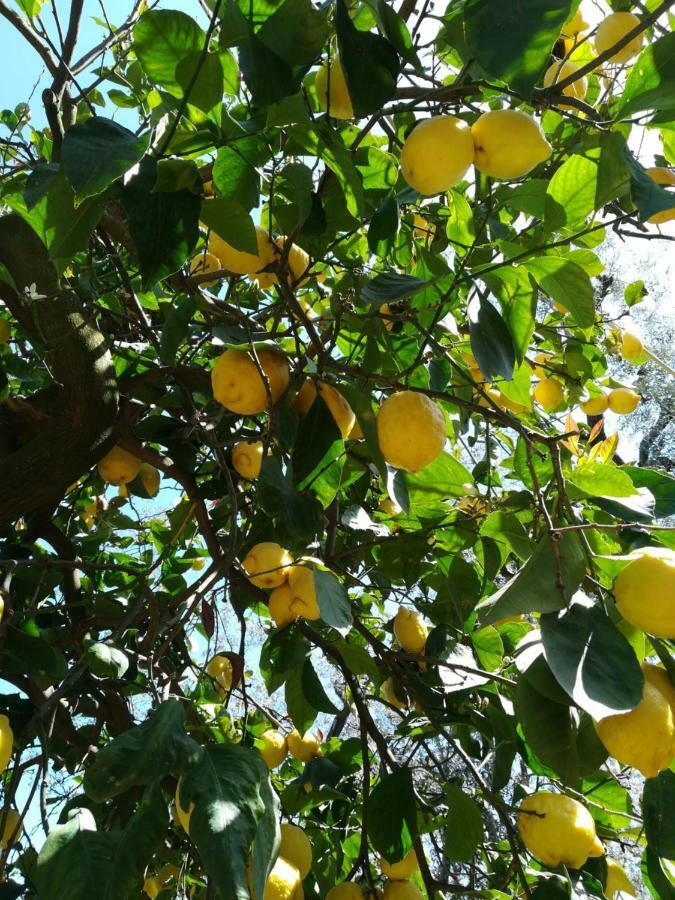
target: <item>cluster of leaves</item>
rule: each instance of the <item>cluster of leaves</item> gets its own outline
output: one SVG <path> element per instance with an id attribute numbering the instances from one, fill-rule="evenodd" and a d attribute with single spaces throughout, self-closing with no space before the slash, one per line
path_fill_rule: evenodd
<path id="1" fill-rule="evenodd" d="M 673 195 L 653 182 L 629 147 L 630 132 L 649 124 L 663 139 L 663 163 L 675 164 L 675 60 L 665 4 L 635 4 L 650 40 L 628 75 L 616 67 L 592 71 L 585 109 L 560 107 L 555 90 L 538 87 L 574 2 L 465 0 L 433 19 L 423 8 L 411 38 L 409 1 L 398 12 L 385 0 L 314 5 L 308 0 L 210 0 L 207 29 L 185 12 L 152 8 L 105 39 L 113 61 L 64 93 L 75 119 L 65 130 L 32 128 L 26 107 L 2 114 L 5 169 L 0 202 L 35 231 L 60 279 L 57 292 L 20 282 L 0 240 L 0 294 L 14 315 L 12 344 L 0 350 L 3 411 L 17 429 L 0 443 L 0 462 L 31 452 L 44 418 L 60 414 L 52 370 L 63 344 L 37 327 L 36 304 L 75 296 L 109 355 L 120 409 L 77 478 L 56 446 L 31 471 L 21 517 L 5 517 L 0 486 L 1 560 L 6 566 L 0 661 L 11 692 L 2 696 L 19 748 L 4 785 L 8 804 L 21 802 L 20 780 L 55 778 L 52 796 L 32 791 L 26 806 L 58 821 L 38 855 L 28 844 L 11 853 L 6 896 L 89 897 L 94 883 L 109 897 L 137 896 L 145 874 L 174 861 L 193 897 L 247 898 L 247 856 L 258 898 L 277 849 L 279 814 L 298 818 L 313 842 L 315 863 L 304 889 L 316 897 L 349 875 L 373 884 L 377 854 L 393 861 L 415 845 L 427 895 L 477 891 L 483 897 L 603 897 L 604 862 L 593 860 L 577 872 L 548 872 L 519 845 L 511 807 L 533 786 L 554 784 L 586 799 L 602 840 L 638 845 L 645 883 L 654 897 L 674 896 L 666 861 L 674 854 L 672 772 L 647 781 L 641 812 L 633 807 L 629 772 L 610 767 L 592 720 L 635 707 L 643 693 L 640 659 L 673 649 L 620 621 L 610 590 L 628 550 L 654 543 L 675 549 L 675 533 L 658 522 L 675 514 L 675 477 L 619 462 L 602 422 L 574 420 L 566 411 L 614 380 L 607 374 L 615 342 L 602 310 L 602 262 L 596 252 L 608 230 L 655 235 L 646 219 L 673 206 Z M 477 173 L 439 197 L 421 198 L 399 175 L 400 147 L 417 119 L 453 111 L 471 124 L 483 109 L 513 106 L 539 116 L 554 155 L 522 182 L 495 182 Z M 397 388 L 423 391 L 444 409 L 449 450 L 415 475 L 388 468 L 378 446 L 374 414 L 383 397 Z M 292 385 L 276 407 L 259 416 L 234 416 L 213 402 L 207 373 L 222 350 L 273 345 L 289 357 Z M 322 620 L 272 627 L 264 594 L 243 576 L 239 561 L 260 541 L 277 541 L 294 555 L 321 558 L 314 578 Z M 268 289 L 227 273 L 214 285 L 189 269 L 211 231 L 240 251 L 256 251 L 255 220 L 308 252 L 312 267 L 300 284 L 280 282 Z M 301 731 L 329 721 L 323 755 L 304 765 L 289 759 L 270 779 L 254 747 L 265 729 L 278 720 Z M 139 478 L 128 486 L 130 497 L 101 498 L 106 489 L 92 464 L 115 441 L 163 473 L 163 488 L 151 504 Z M 364 439 L 344 440 L 321 396 L 301 419 L 291 399 L 310 374 L 334 384 L 352 407 Z M 341 123 L 320 112 L 314 85 L 316 65 L 339 52 L 355 116 Z M 393 645 L 391 619 L 400 602 L 417 609 L 432 626 L 422 661 Z M 225 647 L 243 678 L 223 702 L 203 672 L 205 661 Z M 263 440 L 266 453 L 259 479 L 248 483 L 231 466 L 230 448 L 241 439 Z M 532 377 L 557 378 L 567 398 L 557 415 L 532 404 Z M 189 838 L 169 818 L 169 802 L 180 776 L 184 801 L 195 803 Z M 407 707 L 398 712 L 381 697 L 380 686 L 390 677 Z M 70 50 L 61 79 L 91 72 Z M 33 487 L 47 484 L 56 492 L 53 504 L 35 505 Z M 245 638 L 263 624 L 264 644 L 250 659 Z M 327 664 L 345 708 L 337 707 L 322 680 Z M 45 52 L 34 18 L 20 25 Z M 29 18 L 40 14 L 40 1 L 19 4 Z M 421 49 L 419 27 L 431 36 L 433 55 Z"/>

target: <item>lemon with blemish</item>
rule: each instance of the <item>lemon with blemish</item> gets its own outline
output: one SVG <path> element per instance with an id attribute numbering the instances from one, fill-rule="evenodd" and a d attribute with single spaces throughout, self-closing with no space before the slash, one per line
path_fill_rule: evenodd
<path id="1" fill-rule="evenodd" d="M 211 372 L 211 380 L 214 399 L 228 410 L 243 415 L 255 415 L 264 411 L 268 406 L 268 394 L 266 386 L 255 359 L 249 352 L 235 349 L 228 349 L 220 356 Z M 271 349 L 262 348 L 256 351 L 259 365 L 267 380 L 272 405 L 278 401 L 288 386 L 290 378 L 288 364 L 283 354 Z"/>
<path id="2" fill-rule="evenodd" d="M 293 561 L 290 553 L 275 542 L 261 542 L 251 548 L 244 559 L 242 565 L 252 583 L 257 587 L 269 589 L 277 588 L 285 583 L 289 578 Z"/>
<path id="3" fill-rule="evenodd" d="M 320 743 L 318 738 L 312 731 L 307 731 L 302 735 L 295 729 L 287 736 L 287 742 L 289 751 L 293 757 L 303 762 L 308 762 L 312 759 L 320 755 Z"/>
<path id="4" fill-rule="evenodd" d="M 525 797 L 520 805 L 517 823 L 521 837 L 527 849 L 545 865 L 554 868 L 562 864 L 578 869 L 591 857 L 604 855 L 604 849 L 597 837 L 593 818 L 586 808 L 573 798 L 547 791 L 541 791 Z"/>
<path id="5" fill-rule="evenodd" d="M 235 444 L 232 451 L 232 463 L 235 470 L 241 476 L 248 479 L 254 479 L 258 477 L 262 466 L 263 456 L 263 441 L 240 441 Z"/>
<path id="6" fill-rule="evenodd" d="M 220 654 L 215 656 L 210 660 L 205 669 L 206 673 L 213 681 L 216 692 L 224 699 L 232 688 L 233 680 L 233 674 L 232 663 L 228 657 Z"/>

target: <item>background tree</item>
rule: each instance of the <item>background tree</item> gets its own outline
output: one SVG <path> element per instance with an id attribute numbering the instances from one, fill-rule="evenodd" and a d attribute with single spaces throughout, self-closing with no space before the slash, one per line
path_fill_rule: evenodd
<path id="1" fill-rule="evenodd" d="M 46 69 L 41 111 L 27 103 L 2 112 L 0 220 L 0 557 L 2 581 L 0 733 L 2 897 L 223 897 L 362 897 L 614 897 L 623 889 L 672 898 L 675 597 L 675 480 L 663 455 L 625 462 L 605 411 L 629 416 L 644 396 L 672 396 L 672 373 L 661 347 L 645 347 L 621 322 L 650 286 L 636 279 L 617 303 L 599 255 L 609 232 L 626 242 L 673 240 L 675 73 L 671 2 L 611 3 L 469 0 L 447 4 L 285 0 L 205 0 L 181 11 L 138 1 L 122 23 L 117 5 L 0 0 L 0 14 Z M 79 33 L 87 14 L 97 15 L 103 39 L 85 47 Z M 659 138 L 654 160 L 636 153 L 645 134 Z M 641 863 L 629 883 L 617 863 L 624 853 Z"/>

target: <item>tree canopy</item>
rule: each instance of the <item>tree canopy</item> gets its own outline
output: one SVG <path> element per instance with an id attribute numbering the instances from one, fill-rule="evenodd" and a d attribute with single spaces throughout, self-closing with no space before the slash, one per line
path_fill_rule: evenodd
<path id="1" fill-rule="evenodd" d="M 171 10 L 162 0 L 129 4 L 0 0 L 0 18 L 44 68 L 40 94 L 0 112 L 0 803 L 1 900 L 164 897 L 232 900 L 301 898 L 530 898 L 675 897 L 675 707 L 675 474 L 620 458 L 615 416 L 631 415 L 641 395 L 616 377 L 613 358 L 670 369 L 604 310 L 603 240 L 612 232 L 630 249 L 656 239 L 669 252 L 675 208 L 675 51 L 673 1 L 405 0 L 199 0 Z M 625 288 L 626 310 L 640 302 L 649 288 L 641 280 Z M 84 40 L 83 22 L 94 15 L 100 42 Z"/>

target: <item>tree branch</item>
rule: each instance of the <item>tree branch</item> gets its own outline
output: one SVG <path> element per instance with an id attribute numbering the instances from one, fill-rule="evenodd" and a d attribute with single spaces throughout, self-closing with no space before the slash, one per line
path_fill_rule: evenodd
<path id="1" fill-rule="evenodd" d="M 24 38 L 37 52 L 51 75 L 55 76 L 58 70 L 58 66 L 47 45 L 42 39 L 34 30 L 27 21 L 15 11 L 8 7 L 5 0 L 0 0 L 0 15 L 4 17 Z"/>

